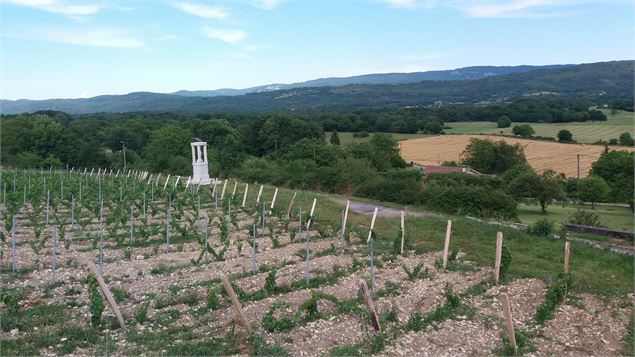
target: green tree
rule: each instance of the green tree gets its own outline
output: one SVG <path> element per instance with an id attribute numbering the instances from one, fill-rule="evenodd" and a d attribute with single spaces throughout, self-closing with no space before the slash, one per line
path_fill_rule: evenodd
<path id="1" fill-rule="evenodd" d="M 511 145 L 502 140 L 497 142 L 481 139 L 472 139 L 464 151 L 461 155 L 463 158 L 462 163 L 471 167 L 483 173 L 490 174 L 502 174 L 510 168 L 516 165 L 522 165 L 527 163 L 523 148 L 520 144 Z"/>
<path id="2" fill-rule="evenodd" d="M 330 143 L 333 145 L 340 145 L 340 139 L 338 133 L 336 129 L 333 129 L 330 139 Z"/>
<path id="3" fill-rule="evenodd" d="M 186 175 L 191 172 L 191 149 L 190 144 L 193 139 L 192 133 L 188 130 L 174 124 L 169 124 L 153 132 L 149 143 L 144 150 L 144 156 L 151 171 L 156 172 L 168 172 L 179 175 Z"/>
<path id="4" fill-rule="evenodd" d="M 524 138 L 530 137 L 535 133 L 534 129 L 529 125 L 527 124 L 523 124 L 525 125 L 517 125 L 512 128 L 512 133 L 517 136 L 526 137 Z"/>
<path id="5" fill-rule="evenodd" d="M 611 190 L 609 194 L 610 201 L 628 203 L 633 210 L 633 198 L 634 194 L 633 187 L 633 183 L 635 180 L 634 174 L 635 166 L 634 168 L 635 154 L 632 152 L 613 150 L 602 153 L 597 161 L 592 164 L 591 175 L 601 177 L 609 186 Z"/>
<path id="6" fill-rule="evenodd" d="M 533 170 L 528 170 L 523 172 L 511 181 L 508 188 L 511 194 L 518 199 L 525 200 L 529 202 L 536 202 L 540 205 L 542 214 L 545 214 L 547 206 L 554 200 L 562 198 L 563 188 L 564 184 L 560 176 L 556 175 L 554 171 L 548 170 L 541 175 L 536 174 Z"/>
<path id="7" fill-rule="evenodd" d="M 625 133 L 620 134 L 619 139 L 620 145 L 625 146 L 634 146 L 635 144 L 635 143 L 630 133 L 628 132 L 623 132 Z"/>
<path id="8" fill-rule="evenodd" d="M 508 116 L 504 115 L 500 117 L 499 118 L 497 121 L 497 128 L 506 128 L 511 126 L 511 120 Z"/>
<path id="9" fill-rule="evenodd" d="M 606 121 L 607 119 L 606 115 L 602 112 L 602 111 L 593 109 L 589 111 L 589 120 L 594 121 Z"/>
<path id="10" fill-rule="evenodd" d="M 569 130 L 563 129 L 557 133 L 558 141 L 561 142 L 572 142 L 573 140 L 573 135 Z"/>
<path id="11" fill-rule="evenodd" d="M 591 202 L 593 210 L 595 203 L 606 199 L 610 189 L 608 185 L 605 180 L 600 177 L 596 176 L 590 176 L 586 178 L 581 180 L 578 189 L 578 197 L 582 200 L 587 202 Z"/>

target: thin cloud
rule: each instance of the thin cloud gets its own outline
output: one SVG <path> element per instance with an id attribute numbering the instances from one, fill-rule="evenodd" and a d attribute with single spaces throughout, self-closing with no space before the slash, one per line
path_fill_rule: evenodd
<path id="1" fill-rule="evenodd" d="M 209 19 L 213 19 L 222 20 L 227 18 L 229 14 L 225 9 L 219 6 L 213 6 L 195 3 L 183 2 L 173 2 L 172 5 L 176 8 L 185 13 L 196 16 Z"/>
<path id="2" fill-rule="evenodd" d="M 254 0 L 250 3 L 254 6 L 258 8 L 266 10 L 270 10 L 276 7 L 284 1 L 285 0 Z"/>
<path id="3" fill-rule="evenodd" d="M 379 0 L 379 2 L 384 3 L 393 8 L 408 9 L 416 9 L 423 8 L 430 9 L 435 7 L 438 5 L 438 1 L 434 0 Z"/>
<path id="4" fill-rule="evenodd" d="M 558 4 L 558 1 L 546 0 L 519 0 L 515 1 L 499 3 L 469 4 L 460 7 L 468 16 L 475 17 L 494 18 L 528 16 L 536 16 L 540 14 L 533 12 L 528 12 L 528 10 L 539 8 L 550 7 Z M 543 15 L 548 15 L 551 13 L 543 13 Z"/>
<path id="5" fill-rule="evenodd" d="M 69 16 L 84 16 L 96 14 L 102 9 L 102 6 L 98 4 L 90 4 L 86 3 L 80 4 L 76 4 L 55 0 L 5 0 L 4 2 L 14 5 L 28 7 L 42 11 L 61 14 Z"/>
<path id="6" fill-rule="evenodd" d="M 140 47 L 144 44 L 142 42 L 120 31 L 111 30 L 70 31 L 52 30 L 43 31 L 43 39 L 54 42 L 93 47 L 120 48 L 135 48 Z"/>
<path id="7" fill-rule="evenodd" d="M 431 0 L 377 0 L 378 2 L 383 3 L 392 8 L 396 8 L 410 10 L 417 10 L 422 9 L 429 10 L 438 9 L 460 11 L 469 17 L 480 18 L 542 18 L 572 16 L 578 14 L 578 12 L 570 11 L 562 11 L 562 8 L 575 6 L 587 3 L 602 3 L 611 2 L 611 0 L 579 0 L 575 1 L 559 0 L 449 0 L 445 1 Z M 621 0 L 615 0 L 616 3 Z"/>
<path id="8" fill-rule="evenodd" d="M 203 27 L 203 34 L 207 37 L 225 42 L 229 44 L 236 44 L 243 40 L 246 36 L 246 32 L 241 30 L 233 29 L 223 29 L 207 27 Z"/>

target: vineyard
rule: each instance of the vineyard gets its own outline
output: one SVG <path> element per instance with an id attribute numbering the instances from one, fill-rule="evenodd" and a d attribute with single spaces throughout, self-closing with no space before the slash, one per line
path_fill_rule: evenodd
<path id="1" fill-rule="evenodd" d="M 386 218 L 357 214 L 315 193 L 227 181 L 211 186 L 188 186 L 185 180 L 133 172 L 10 171 L 4 171 L 0 180 L 2 190 L 0 272 L 3 280 L 0 327 L 0 355 L 337 355 L 535 355 L 613 355 L 632 352 L 624 347 L 632 343 L 633 260 L 571 242 L 571 266 L 563 241 L 531 241 L 524 233 L 463 218 L 420 217 Z"/>

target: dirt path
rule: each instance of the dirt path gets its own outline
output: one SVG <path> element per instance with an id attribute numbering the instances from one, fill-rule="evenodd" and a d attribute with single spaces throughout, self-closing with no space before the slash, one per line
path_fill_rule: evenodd
<path id="1" fill-rule="evenodd" d="M 360 202 L 350 201 L 350 205 L 349 208 L 354 212 L 362 214 L 371 215 L 374 211 L 375 207 L 379 208 L 378 209 L 378 216 L 387 217 L 399 217 L 401 210 L 394 208 L 390 208 L 376 205 L 369 203 L 364 203 Z M 406 211 L 406 215 L 415 217 L 436 216 L 436 214 L 430 212 L 422 211 Z M 346 205 L 346 200 L 344 199 L 329 197 L 331 201 L 339 204 Z"/>

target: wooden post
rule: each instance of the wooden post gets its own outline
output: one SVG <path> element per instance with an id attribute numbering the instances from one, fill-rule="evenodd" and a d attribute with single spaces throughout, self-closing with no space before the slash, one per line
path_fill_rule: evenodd
<path id="1" fill-rule="evenodd" d="M 498 233 L 497 231 L 496 244 L 495 269 L 494 273 L 495 275 L 495 283 L 498 284 L 499 282 L 500 274 L 501 258 L 502 254 L 503 238 L 503 233 L 499 231 Z"/>
<path id="2" fill-rule="evenodd" d="M 260 203 L 260 199 L 263 191 L 263 185 L 261 185 L 257 196 L 256 203 L 256 204 Z"/>
<path id="3" fill-rule="evenodd" d="M 344 237 L 344 235 L 346 228 L 348 215 L 350 204 L 350 200 L 347 200 L 345 209 L 344 214 L 342 229 L 342 237 Z"/>
<path id="4" fill-rule="evenodd" d="M 92 262 L 88 262 L 88 269 L 91 274 L 96 278 L 100 288 L 105 296 L 108 303 L 113 310 L 121 327 L 123 328 L 125 327 L 125 323 L 118 307 L 108 287 L 99 273 L 96 266 Z"/>
<path id="5" fill-rule="evenodd" d="M 287 217 L 290 218 L 291 218 L 291 213 L 297 193 L 298 192 L 294 192 L 294 193 L 290 202 L 287 213 Z"/>
<path id="6" fill-rule="evenodd" d="M 271 204 L 270 209 L 270 215 L 271 213 L 272 215 L 275 204 L 276 198 L 277 198 L 278 188 L 276 188 L 274 192 L 274 193 Z"/>
<path id="7" fill-rule="evenodd" d="M 404 246 L 405 232 L 405 213 L 402 209 L 401 214 L 401 237 L 400 254 L 403 255 Z"/>
<path id="8" fill-rule="evenodd" d="M 365 281 L 360 279 L 360 285 L 362 292 L 363 297 L 365 306 L 371 318 L 371 322 L 373 327 L 376 331 L 380 331 L 380 325 L 378 317 L 376 313 L 373 305 L 373 301 L 371 296 L 367 285 Z"/>
<path id="9" fill-rule="evenodd" d="M 314 198 L 308 221 L 307 220 L 306 228 L 307 232 L 310 228 L 310 224 L 311 225 L 314 213 L 314 211 L 316 204 L 316 198 Z"/>
<path id="10" fill-rule="evenodd" d="M 568 292 L 568 285 L 567 287 L 568 282 L 568 278 L 567 276 L 569 272 L 569 265 L 570 245 L 570 241 L 566 241 L 565 243 L 564 264 L 563 270 L 565 275 L 564 280 L 564 296 L 565 300 L 566 300 Z"/>
<path id="11" fill-rule="evenodd" d="M 170 178 L 170 174 L 168 174 L 168 175 L 165 182 L 163 189 L 165 190 L 168 184 Z"/>
<path id="12" fill-rule="evenodd" d="M 244 207 L 246 203 L 246 201 L 248 190 L 249 184 L 247 183 L 245 187 L 245 190 L 243 198 L 241 207 Z"/>
<path id="13" fill-rule="evenodd" d="M 378 209 L 379 208 L 375 207 L 371 222 L 371 223 L 368 235 L 367 242 L 371 242 L 370 241 L 374 227 L 377 215 Z"/>
<path id="14" fill-rule="evenodd" d="M 225 178 L 222 190 L 220 199 L 223 200 L 224 198 L 225 193 L 228 180 L 226 179 Z"/>
<path id="15" fill-rule="evenodd" d="M 223 273 L 220 277 L 222 283 L 233 305 L 235 311 L 241 323 L 246 329 L 250 333 L 251 329 L 237 296 L 234 291 L 227 277 Z"/>
<path id="16" fill-rule="evenodd" d="M 447 265 L 448 255 L 449 246 L 451 234 L 452 221 L 448 220 L 445 239 L 443 255 L 443 269 L 446 269 Z"/>
<path id="17" fill-rule="evenodd" d="M 177 187 L 180 180 L 181 176 L 177 176 L 177 180 L 175 181 L 174 188 L 175 188 Z"/>
<path id="18" fill-rule="evenodd" d="M 570 245 L 570 241 L 566 241 L 565 244 L 564 262 L 564 266 L 563 269 L 565 274 L 568 274 L 569 270 L 569 265 Z"/>
<path id="19" fill-rule="evenodd" d="M 513 326 L 513 323 L 509 301 L 507 294 L 503 293 L 501 296 L 501 301 L 503 314 L 505 319 L 507 332 L 509 341 L 516 354 L 517 352 L 517 347 L 515 338 L 515 334 Z"/>
<path id="20" fill-rule="evenodd" d="M 231 196 L 232 200 L 234 199 L 237 187 L 237 181 L 235 181 L 234 186 L 232 191 L 232 195 Z"/>

